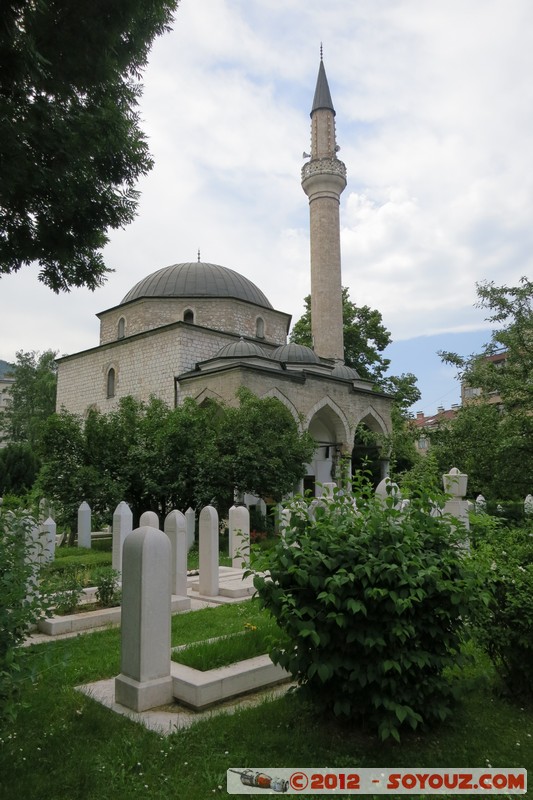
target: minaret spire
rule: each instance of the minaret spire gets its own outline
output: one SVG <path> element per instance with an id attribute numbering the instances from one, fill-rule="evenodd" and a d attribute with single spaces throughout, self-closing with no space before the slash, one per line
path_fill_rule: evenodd
<path id="1" fill-rule="evenodd" d="M 311 113 L 311 158 L 302 169 L 302 187 L 309 198 L 310 210 L 311 282 L 311 317 L 313 345 L 318 356 L 339 361 L 344 361 L 340 243 L 340 219 L 339 214 L 340 196 L 346 185 L 346 167 L 337 157 L 338 149 L 335 130 L 335 114 L 325 70 L 321 45 L 319 69 Z"/>

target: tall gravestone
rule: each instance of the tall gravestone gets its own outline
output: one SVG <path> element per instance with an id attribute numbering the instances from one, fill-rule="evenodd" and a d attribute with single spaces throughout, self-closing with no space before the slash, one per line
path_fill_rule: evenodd
<path id="1" fill-rule="evenodd" d="M 116 508 L 113 515 L 112 534 L 112 566 L 117 572 L 122 573 L 122 558 L 124 542 L 127 536 L 132 532 L 133 526 L 133 517 L 131 509 L 125 501 L 121 501 Z"/>
<path id="2" fill-rule="evenodd" d="M 207 506 L 202 509 L 199 519 L 199 594 L 207 596 L 217 596 L 219 592 L 219 525 L 218 514 L 215 508 L 211 506 Z"/>
<path id="3" fill-rule="evenodd" d="M 78 512 L 78 547 L 91 549 L 91 509 L 87 502 L 83 501 L 79 507 Z"/>
<path id="4" fill-rule="evenodd" d="M 389 477 L 384 477 L 376 488 L 375 493 L 376 497 L 380 499 L 383 504 L 392 503 L 392 507 L 398 510 L 401 510 L 402 498 L 400 490 L 397 484 L 392 481 Z"/>
<path id="5" fill-rule="evenodd" d="M 139 522 L 139 527 L 147 526 L 152 527 L 159 529 L 159 520 L 158 516 L 155 512 L 151 511 L 145 511 L 141 516 Z"/>
<path id="6" fill-rule="evenodd" d="M 42 523 L 43 539 L 43 547 L 42 560 L 45 564 L 54 561 L 55 556 L 56 534 L 56 523 L 50 516 Z"/>
<path id="7" fill-rule="evenodd" d="M 232 506 L 229 511 L 229 536 L 231 548 L 230 556 L 232 560 L 232 567 L 239 569 L 243 569 L 249 566 L 250 562 L 250 517 L 249 510 L 244 506 Z"/>
<path id="8" fill-rule="evenodd" d="M 49 512 L 48 503 L 45 498 L 41 498 L 39 502 L 39 521 L 43 522 L 46 519 L 50 516 Z"/>
<path id="9" fill-rule="evenodd" d="M 480 493 L 475 500 L 475 509 L 476 513 L 481 514 L 486 513 L 487 505 L 485 497 Z"/>
<path id="10" fill-rule="evenodd" d="M 468 505 L 465 499 L 468 478 L 466 474 L 462 473 L 456 468 L 452 468 L 447 474 L 443 475 L 443 484 L 445 493 L 449 496 L 444 506 L 444 512 L 450 514 L 460 520 L 469 531 L 469 524 Z"/>
<path id="11" fill-rule="evenodd" d="M 167 516 L 164 523 L 164 531 L 170 540 L 171 546 L 171 590 L 173 595 L 187 596 L 187 554 L 188 550 L 187 543 L 187 528 L 185 515 L 181 511 L 173 510 Z"/>
<path id="12" fill-rule="evenodd" d="M 29 567 L 26 587 L 28 600 L 36 593 L 38 587 L 40 567 L 43 559 L 43 538 L 42 529 L 40 525 L 34 523 L 33 519 L 28 518 L 28 524 L 25 529 L 26 545 L 25 562 Z"/>
<path id="13" fill-rule="evenodd" d="M 188 546 L 188 551 L 193 547 L 195 542 L 196 526 L 196 517 L 194 509 L 193 510 L 190 506 L 185 513 L 186 522 L 187 526 Z"/>
<path id="14" fill-rule="evenodd" d="M 122 571 L 121 667 L 121 672 L 115 679 L 115 700 L 119 703 L 138 712 L 171 702 L 173 697 L 170 666 L 171 586 L 171 544 L 167 535 L 154 527 L 144 526 L 133 531 L 124 541 Z"/>

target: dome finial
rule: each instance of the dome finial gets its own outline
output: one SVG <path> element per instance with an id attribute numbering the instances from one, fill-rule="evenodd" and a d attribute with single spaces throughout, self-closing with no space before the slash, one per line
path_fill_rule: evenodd
<path id="1" fill-rule="evenodd" d="M 199 264 L 201 260 L 200 252 L 200 248 L 198 248 L 197 260 Z"/>

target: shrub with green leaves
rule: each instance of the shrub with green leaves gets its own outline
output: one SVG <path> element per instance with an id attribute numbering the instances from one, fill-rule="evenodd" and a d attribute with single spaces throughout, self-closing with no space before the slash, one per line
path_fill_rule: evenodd
<path id="1" fill-rule="evenodd" d="M 478 535 L 474 557 L 489 593 L 490 602 L 478 608 L 474 619 L 477 638 L 491 659 L 504 682 L 507 691 L 514 696 L 533 696 L 533 527 L 529 525 L 525 527 L 508 528 L 487 515 L 485 516 L 493 522 L 485 525 L 484 536 Z"/>
<path id="2" fill-rule="evenodd" d="M 71 614 L 75 612 L 83 595 L 85 583 L 85 576 L 88 571 L 84 565 L 79 565 L 72 564 L 67 566 L 60 572 L 50 571 L 46 568 L 42 570 L 42 575 L 41 590 L 47 594 L 53 604 L 54 609 L 54 613 L 61 615 Z"/>
<path id="3" fill-rule="evenodd" d="M 19 647 L 28 634 L 29 627 L 49 611 L 47 599 L 35 590 L 36 572 L 35 562 L 29 557 L 31 548 L 37 546 L 33 543 L 31 532 L 37 523 L 25 513 L 0 510 L 0 722 L 16 718 L 18 696 L 21 685 L 29 674 L 27 649 Z"/>
<path id="4" fill-rule="evenodd" d="M 119 582 L 120 572 L 110 567 L 103 567 L 96 573 L 96 598 L 99 604 L 105 607 L 110 607 L 120 605 L 121 597 L 121 593 L 119 587 Z"/>
<path id="5" fill-rule="evenodd" d="M 309 504 L 300 498 L 291 503 L 291 522 L 279 544 L 268 555 L 267 573 L 253 578 L 261 602 L 276 618 L 279 626 L 288 634 L 291 646 L 271 652 L 272 660 L 289 670 L 319 709 L 362 721 L 377 731 L 383 740 L 391 736 L 399 740 L 399 728 L 406 724 L 413 728 L 447 718 L 456 693 L 449 669 L 462 660 L 460 652 L 467 617 L 476 586 L 468 554 L 458 545 L 465 532 L 455 531 L 451 518 L 430 515 L 431 501 L 427 496 L 414 497 L 403 513 L 395 509 L 391 497 L 384 502 L 374 497 L 371 487 L 362 483 L 353 495 L 322 499 L 310 514 Z"/>

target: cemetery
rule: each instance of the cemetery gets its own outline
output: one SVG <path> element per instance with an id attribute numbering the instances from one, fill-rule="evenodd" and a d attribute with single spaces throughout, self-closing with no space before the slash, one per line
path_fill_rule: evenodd
<path id="1" fill-rule="evenodd" d="M 429 335 L 440 327 L 467 331 L 472 327 L 443 267 L 441 297 L 425 295 L 427 269 L 447 260 L 462 280 L 474 260 L 491 275 L 508 264 L 484 230 L 495 229 L 505 203 L 489 209 L 478 200 L 481 173 L 460 167 L 456 105 L 440 104 L 456 123 L 451 137 L 439 116 L 427 117 L 447 174 L 434 171 L 424 147 L 405 158 L 410 104 L 417 107 L 417 128 L 424 131 L 418 85 L 440 86 L 432 65 L 407 78 L 410 95 L 379 105 L 388 76 L 343 65 L 344 97 L 355 97 L 347 139 L 333 105 L 322 48 L 310 114 L 311 138 L 299 176 L 309 205 L 310 290 L 300 322 L 273 303 L 247 275 L 201 258 L 163 266 L 143 263 L 167 251 L 155 213 L 124 263 L 136 282 L 98 313 L 99 333 L 89 346 L 70 324 L 68 351 L 17 352 L 0 429 L 0 624 L 0 799 L 77 800 L 125 799 L 198 800 L 225 794 L 227 770 L 329 764 L 331 769 L 400 767 L 533 768 L 533 566 L 531 281 L 497 288 L 489 278 L 476 285 L 479 299 L 497 328 L 483 354 L 466 359 L 446 349 L 439 357 L 459 370 L 465 404 L 435 431 L 423 429 L 424 457 L 417 453 L 410 409 L 420 396 L 414 373 L 389 375 L 391 335 L 380 312 L 366 305 L 373 283 L 381 305 Z M 239 72 L 223 2 L 199 23 L 203 42 L 181 40 L 188 69 L 194 49 L 219 73 L 205 96 L 189 71 L 174 103 L 168 62 L 157 76 L 165 123 L 142 132 L 141 77 L 153 39 L 167 30 L 179 3 L 167 3 L 86 5 L 77 14 L 65 2 L 10 4 L 3 30 L 7 148 L 3 272 L 37 265 L 39 279 L 55 291 L 99 288 L 115 267 L 108 233 L 133 220 L 138 203 L 135 182 L 152 168 L 150 140 L 172 153 L 171 139 L 190 162 L 166 162 L 167 188 L 156 190 L 159 221 L 172 207 L 172 236 L 190 259 L 184 205 L 201 209 L 202 248 L 231 252 L 251 210 L 252 239 L 241 251 L 251 277 L 267 275 L 283 303 L 300 283 L 302 226 L 284 179 L 296 151 L 283 140 L 298 122 L 291 105 L 304 80 L 304 61 L 291 40 L 278 64 L 275 47 L 267 54 L 260 33 L 275 12 L 256 10 L 236 36 L 255 73 Z M 365 10 L 354 18 L 373 50 L 404 82 L 419 40 L 437 63 L 441 57 L 419 13 L 401 19 L 410 45 L 384 8 L 376 20 Z M 341 195 L 348 185 L 346 164 L 338 158 L 341 138 L 361 155 L 342 225 L 351 267 L 341 270 Z M 495 17 L 488 14 L 480 37 L 463 25 L 462 39 L 475 66 Z M 429 198 L 444 186 L 451 211 L 431 221 Z M 43 331 L 31 318 L 30 292 L 26 290 L 21 317 L 25 330 Z M 252 530 L 249 502 L 271 515 L 259 530 Z M 335 9 L 323 6 L 319 27 L 332 37 Z M 184 118 L 195 118 L 195 149 L 185 149 Z M 432 313 L 440 300 L 454 312 L 449 325 Z M 460 53 L 455 11 L 448 35 Z M 501 67 L 501 49 L 489 47 L 491 63 Z M 307 39 L 312 29 L 304 22 L 295 32 Z M 284 780 L 263 792 L 287 791 Z M 432 173 L 426 191 L 418 173 Z M 197 5 L 182 3 L 185 20 Z M 267 205 L 254 205 L 261 186 Z M 223 212 L 209 219 L 222 196 Z M 373 179 L 370 160 L 382 162 Z M 449 195 L 447 183 L 466 186 Z"/>
<path id="2" fill-rule="evenodd" d="M 76 544 L 84 560 L 107 553 L 121 591 L 121 606 L 79 613 L 47 616 L 27 639 L 27 653 L 55 649 L 53 674 L 58 676 L 78 663 L 69 681 L 69 708 L 107 728 L 128 731 L 126 737 L 142 765 L 147 742 L 159 743 L 162 759 L 178 741 L 185 760 L 197 764 L 197 736 L 241 742 L 240 726 L 263 726 L 262 719 L 276 720 L 275 730 L 286 729 L 276 746 L 304 757 L 307 747 L 325 753 L 320 731 L 328 731 L 337 748 L 346 736 L 362 758 L 398 759 L 420 758 L 426 740 L 432 753 L 436 736 L 441 743 L 439 763 L 448 757 L 454 764 L 460 735 L 466 757 L 479 764 L 482 750 L 491 764 L 495 745 L 491 727 L 509 726 L 508 738 L 497 744 L 498 758 L 521 767 L 533 732 L 533 712 L 527 692 L 527 670 L 502 672 L 494 685 L 511 680 L 520 688 L 520 705 L 516 711 L 503 694 L 495 694 L 486 678 L 477 677 L 477 690 L 452 705 L 452 712 L 437 724 L 400 726 L 402 749 L 394 756 L 394 735 L 385 738 L 374 725 L 346 729 L 331 711 L 336 702 L 331 680 L 322 680 L 338 647 L 332 624 L 338 629 L 341 642 L 356 634 L 352 664 L 373 670 L 370 652 L 383 664 L 410 654 L 404 644 L 397 653 L 390 639 L 383 654 L 378 642 L 369 650 L 360 638 L 362 619 L 371 635 L 375 621 L 384 619 L 385 601 L 375 595 L 375 610 L 360 614 L 361 588 L 352 582 L 347 592 L 339 582 L 347 563 L 330 536 L 333 529 L 350 551 L 354 540 L 344 524 L 362 528 L 353 534 L 365 542 L 365 532 L 379 515 L 383 548 L 403 547 L 395 537 L 408 541 L 413 520 L 417 520 L 419 545 L 412 539 L 403 554 L 432 550 L 444 530 L 452 530 L 453 549 L 439 551 L 456 595 L 456 610 L 449 606 L 446 626 L 456 628 L 465 657 L 484 665 L 478 676 L 492 671 L 480 647 L 484 635 L 477 630 L 476 642 L 459 634 L 459 620 L 473 586 L 457 564 L 468 562 L 488 543 L 522 539 L 521 547 L 531 552 L 533 499 L 525 498 L 523 531 L 505 526 L 487 513 L 485 497 L 467 500 L 468 478 L 454 468 L 442 477 L 446 494 L 422 506 L 414 495 L 403 499 L 401 489 L 387 478 L 374 490 L 355 485 L 341 491 L 333 484 L 324 485 L 321 498 L 293 498 L 278 509 L 278 529 L 270 547 L 257 552 L 250 545 L 249 511 L 244 505 L 232 506 L 223 525 L 215 508 L 206 505 L 199 513 L 172 511 L 161 522 L 151 510 L 143 513 L 135 529 L 127 503 L 119 502 L 108 530 L 93 532 L 88 504 L 80 503 Z M 189 642 L 221 642 L 244 638 L 268 617 L 274 623 L 285 617 L 309 626 L 312 646 L 307 655 L 318 665 L 314 678 L 311 664 L 295 666 L 294 655 L 271 640 L 268 652 L 212 669 L 181 663 L 178 652 L 189 648 L 187 631 L 192 624 Z M 31 591 L 38 591 L 39 571 L 54 562 L 61 549 L 52 516 L 28 528 Z M 308 592 L 313 579 L 315 603 L 324 609 L 309 625 L 315 610 L 298 609 L 297 601 L 289 618 L 272 591 L 277 585 L 290 601 L 292 591 Z M 365 701 L 354 680 L 351 694 L 340 671 L 334 681 L 342 687 L 350 718 L 358 720 Z M 215 756 L 216 789 L 233 760 Z M 289 623 L 279 632 L 300 644 L 306 640 Z M 55 681 L 47 678 L 32 690 L 54 696 Z M 324 563 L 336 557 L 336 568 L 308 567 L 318 551 Z M 452 647 L 455 678 L 466 669 L 459 654 Z M 85 604 L 95 599 L 96 585 L 83 589 Z M 202 797 L 185 784 L 179 797 Z M 529 576 L 529 567 L 516 565 L 516 577 Z M 360 565 L 368 570 L 373 562 L 370 549 Z M 301 698 L 286 690 L 297 685 L 306 690 Z M 353 550 L 351 568 L 356 576 L 359 556 Z M 487 642 L 487 654 L 504 643 Z M 433 591 L 422 580 L 415 591 Z M 23 785 L 21 765 L 16 768 L 18 784 Z M 298 668 L 307 674 L 307 682 L 298 678 Z M 289 763 L 280 749 L 278 763 Z M 255 759 L 249 754 L 240 761 L 251 764 Z M 324 650 L 321 641 L 326 634 L 330 643 Z M 128 785 L 114 776 L 115 787 Z M 199 781 L 205 793 L 210 781 Z M 326 714 L 320 696 L 331 710 Z M 347 621 L 338 626 L 339 613 Z M 523 600 L 523 587 L 516 589 Z"/>

